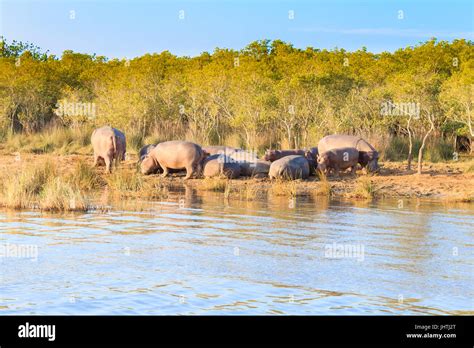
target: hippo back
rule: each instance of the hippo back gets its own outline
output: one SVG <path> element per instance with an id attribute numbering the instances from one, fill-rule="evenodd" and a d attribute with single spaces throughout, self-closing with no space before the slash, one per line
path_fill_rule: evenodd
<path id="1" fill-rule="evenodd" d="M 112 127 L 108 126 L 104 126 L 94 130 L 91 136 L 91 143 L 94 149 L 94 151 L 98 154 L 104 155 L 108 153 L 114 153 L 115 151 L 116 143 L 115 138 L 116 140 L 116 135 L 115 131 Z"/>
<path id="2" fill-rule="evenodd" d="M 348 135 L 328 135 L 323 138 L 319 141 L 317 149 L 321 153 L 334 149 L 344 148 L 348 148 L 352 147 L 357 149 L 358 151 L 375 152 L 375 148 L 362 138 L 358 136 Z"/>
<path id="3" fill-rule="evenodd" d="M 225 146 L 206 146 L 201 148 L 210 155 L 221 154 L 229 155 L 231 153 L 241 150 L 233 147 Z"/>
<path id="4" fill-rule="evenodd" d="M 181 169 L 189 167 L 193 167 L 200 163 L 205 157 L 205 153 L 199 145 L 188 141 L 166 141 L 158 144 L 149 154 L 149 156 L 154 156 L 160 165 L 162 167 L 166 167 L 170 169 Z"/>
<path id="5" fill-rule="evenodd" d="M 239 164 L 235 162 L 230 158 L 222 154 L 216 154 L 209 156 L 203 160 L 203 174 L 205 177 L 224 176 L 231 178 L 238 178 L 241 172 L 241 168 Z"/>
<path id="6" fill-rule="evenodd" d="M 265 153 L 264 160 L 272 162 L 287 156 L 296 155 L 305 156 L 306 151 L 305 150 L 297 149 L 290 149 L 288 150 L 267 150 Z"/>
<path id="7" fill-rule="evenodd" d="M 305 157 L 298 155 L 290 155 L 282 158 L 273 162 L 270 167 L 269 173 L 269 177 L 273 178 L 294 179 L 301 178 L 303 179 L 308 178 L 309 174 L 309 165 L 307 160 Z"/>
<path id="8" fill-rule="evenodd" d="M 241 168 L 241 175 L 244 176 L 261 177 L 265 177 L 267 176 L 270 169 L 271 162 L 262 160 L 258 160 L 253 162 L 249 162 L 239 163 Z"/>

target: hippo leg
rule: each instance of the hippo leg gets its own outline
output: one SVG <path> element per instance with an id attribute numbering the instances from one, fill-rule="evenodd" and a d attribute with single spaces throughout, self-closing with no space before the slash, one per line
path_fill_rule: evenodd
<path id="1" fill-rule="evenodd" d="M 164 177 L 166 177 L 167 176 L 169 172 L 167 167 L 161 167 L 163 168 L 163 172 L 161 176 Z"/>
<path id="2" fill-rule="evenodd" d="M 111 173 L 111 166 L 113 159 L 112 159 L 108 156 L 107 155 L 104 159 L 106 166 L 106 171 L 107 173 Z"/>
<path id="3" fill-rule="evenodd" d="M 194 172 L 194 170 L 193 166 L 189 166 L 191 167 L 186 167 L 186 170 L 187 174 L 184 179 L 185 180 L 186 180 L 190 179 Z"/>
<path id="4" fill-rule="evenodd" d="M 197 172 L 196 176 L 200 176 L 202 173 L 202 164 L 199 162 L 196 166 L 196 174 Z"/>
<path id="5" fill-rule="evenodd" d="M 95 154 L 94 155 L 94 160 L 93 167 L 99 166 L 98 165 L 99 156 Z"/>
<path id="6" fill-rule="evenodd" d="M 351 175 L 354 176 L 356 175 L 356 169 L 357 165 L 355 165 L 351 167 Z"/>

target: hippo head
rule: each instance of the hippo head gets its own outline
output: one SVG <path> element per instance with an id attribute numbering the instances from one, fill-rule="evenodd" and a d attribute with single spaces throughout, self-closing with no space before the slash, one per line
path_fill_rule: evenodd
<path id="1" fill-rule="evenodd" d="M 314 160 L 313 161 L 317 158 L 317 154 L 315 157 L 314 153 L 310 150 L 306 150 L 304 156 L 308 161 Z"/>
<path id="2" fill-rule="evenodd" d="M 265 152 L 264 159 L 266 161 L 274 162 L 277 158 L 277 150 L 268 150 Z"/>
<path id="3" fill-rule="evenodd" d="M 153 173 L 157 170 L 159 165 L 158 164 L 154 158 L 155 157 L 149 156 L 145 156 L 142 162 L 141 163 L 141 173 L 145 175 L 148 175 Z"/>
<path id="4" fill-rule="evenodd" d="M 317 168 L 319 171 L 324 173 L 327 172 L 329 161 L 329 156 L 326 154 L 321 154 L 323 155 L 319 155 L 317 161 Z"/>
<path id="5" fill-rule="evenodd" d="M 378 152 L 376 151 L 370 151 L 372 152 L 367 152 L 363 154 L 363 161 L 365 166 L 366 164 L 367 171 L 370 172 L 374 173 L 379 172 L 380 168 L 379 164 L 378 163 Z"/>

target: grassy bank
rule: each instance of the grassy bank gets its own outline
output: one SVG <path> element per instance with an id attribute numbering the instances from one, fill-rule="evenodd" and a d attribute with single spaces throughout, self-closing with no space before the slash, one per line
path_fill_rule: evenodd
<path id="1" fill-rule="evenodd" d="M 432 198 L 454 202 L 474 202 L 474 185 L 468 185 L 474 181 L 474 161 L 459 161 L 454 164 L 436 163 L 427 163 L 425 174 L 419 175 L 406 171 L 405 162 L 382 162 L 383 166 L 380 175 L 368 176 L 359 171 L 356 177 L 344 174 L 339 180 L 331 176 L 312 177 L 308 180 L 287 181 L 251 178 L 241 178 L 233 180 L 222 178 L 193 179 L 185 182 L 181 173 L 165 178 L 158 175 L 144 176 L 137 171 L 136 159 L 131 159 L 124 162 L 110 174 L 106 174 L 103 167 L 92 168 L 92 156 L 88 155 L 25 154 L 19 157 L 13 154 L 8 156 L 0 156 L 0 160 L 4 165 L 0 175 L 0 206 L 12 209 L 35 209 L 55 211 L 85 211 L 98 208 L 90 206 L 90 198 L 104 191 L 118 201 L 125 199 L 135 200 L 143 199 L 166 200 L 171 191 L 190 190 L 197 192 L 215 192 L 222 193 L 225 199 L 242 200 L 247 201 L 277 198 L 297 199 L 304 196 L 314 197 L 343 198 L 358 200 L 369 200 L 387 197 L 418 198 Z"/>
<path id="2" fill-rule="evenodd" d="M 53 162 L 48 161 L 43 164 L 31 167 L 20 172 L 4 173 L 0 186 L 0 206 L 13 209 L 38 209 L 48 211 L 88 211 L 88 204 L 85 194 L 66 177 L 61 177 Z"/>

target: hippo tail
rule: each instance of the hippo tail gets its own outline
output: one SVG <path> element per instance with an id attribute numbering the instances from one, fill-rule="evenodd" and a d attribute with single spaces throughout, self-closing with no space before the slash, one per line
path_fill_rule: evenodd
<path id="1" fill-rule="evenodd" d="M 112 138 L 112 141 L 114 150 L 114 154 L 118 153 L 117 152 L 116 137 L 114 134 L 111 138 Z"/>

